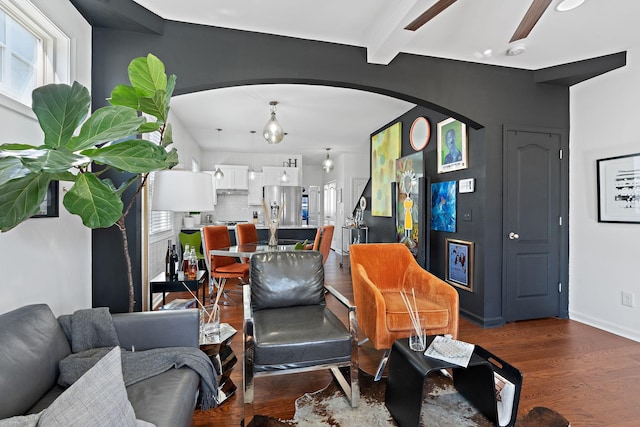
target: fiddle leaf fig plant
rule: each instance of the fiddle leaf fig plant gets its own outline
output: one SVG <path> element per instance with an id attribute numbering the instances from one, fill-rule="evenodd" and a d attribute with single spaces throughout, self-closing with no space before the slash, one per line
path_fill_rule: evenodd
<path id="1" fill-rule="evenodd" d="M 173 143 L 171 128 L 168 120 L 170 100 L 176 83 L 175 75 L 167 77 L 163 61 L 150 54 L 133 60 L 128 67 L 129 85 L 120 85 L 114 88 L 108 101 L 110 105 L 99 108 L 90 115 L 91 97 L 87 88 L 76 82 L 71 85 L 61 84 L 49 84 L 35 89 L 32 94 L 32 109 L 44 134 L 44 141 L 31 144 L 0 144 L 0 232 L 9 231 L 38 212 L 52 179 L 74 182 L 63 197 L 63 205 L 70 213 L 78 215 L 85 226 L 92 229 L 118 226 L 122 235 L 129 282 L 129 311 L 133 311 L 134 303 L 133 281 L 124 220 L 147 181 L 148 173 L 172 168 L 179 162 L 175 148 L 168 148 Z M 101 177 L 109 169 L 127 173 L 128 179 L 117 187 L 110 179 Z M 143 133 L 160 132 L 160 145 L 139 138 Z M 123 192 L 133 185 L 137 186 L 134 197 L 124 205 Z M 101 165 L 99 171 L 93 171 L 92 165 Z"/>

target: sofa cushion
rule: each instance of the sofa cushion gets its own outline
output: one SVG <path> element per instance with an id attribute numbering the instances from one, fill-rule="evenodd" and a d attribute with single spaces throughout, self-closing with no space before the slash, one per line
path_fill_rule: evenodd
<path id="1" fill-rule="evenodd" d="M 24 414 L 28 410 L 49 390 L 56 384 L 58 373 L 58 361 L 70 354 L 70 348 L 67 340 L 58 322 L 48 306 L 43 304 L 25 306 L 0 315 L 0 394 L 2 401 L 0 405 L 0 419 Z"/>
<path id="2" fill-rule="evenodd" d="M 127 387 L 127 393 L 137 418 L 148 421 L 159 427 L 190 426 L 198 395 L 198 386 L 200 379 L 197 373 L 190 368 L 185 367 L 177 369 L 171 369 L 163 373 Z"/>
<path id="3" fill-rule="evenodd" d="M 54 401 L 49 407 L 42 412 L 38 423 L 38 427 L 66 427 L 81 426 L 106 427 L 113 426 L 132 427 L 151 424 L 137 422 L 135 413 L 128 399 L 122 375 L 120 348 L 116 347 L 99 361 Z"/>

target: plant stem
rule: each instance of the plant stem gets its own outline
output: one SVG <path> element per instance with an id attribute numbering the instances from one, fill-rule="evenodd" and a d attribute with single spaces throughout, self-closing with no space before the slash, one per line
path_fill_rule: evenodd
<path id="1" fill-rule="evenodd" d="M 116 224 L 121 233 L 123 243 L 123 247 L 127 269 L 127 273 L 129 292 L 129 305 L 128 312 L 134 312 L 135 297 L 133 281 L 132 270 L 131 258 L 130 258 L 128 241 L 125 223 L 125 216 L 123 215 Z"/>

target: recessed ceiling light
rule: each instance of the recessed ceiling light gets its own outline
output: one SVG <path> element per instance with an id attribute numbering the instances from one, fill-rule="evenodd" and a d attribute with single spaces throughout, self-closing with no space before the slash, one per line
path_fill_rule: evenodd
<path id="1" fill-rule="evenodd" d="M 561 12 L 569 11 L 578 7 L 583 4 L 585 0 L 563 0 L 556 6 L 555 10 Z"/>
<path id="2" fill-rule="evenodd" d="M 518 44 L 516 45 L 511 47 L 506 51 L 506 55 L 509 56 L 516 56 L 521 54 L 526 50 L 526 46 L 523 44 Z"/>

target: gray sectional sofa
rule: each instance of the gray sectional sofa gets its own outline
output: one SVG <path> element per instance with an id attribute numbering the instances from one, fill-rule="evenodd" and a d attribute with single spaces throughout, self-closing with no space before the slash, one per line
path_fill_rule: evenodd
<path id="1" fill-rule="evenodd" d="M 43 413 L 66 390 L 57 385 L 59 371 L 58 362 L 71 353 L 70 345 L 60 324 L 48 306 L 43 304 L 25 306 L 0 315 L 0 426 L 3 419 L 31 414 Z M 171 427 L 190 426 L 198 395 L 200 376 L 190 368 L 183 367 L 178 369 L 170 369 L 158 375 L 126 387 L 126 394 L 138 420 L 143 420 L 154 425 Z M 121 348 L 129 350 L 133 348 L 137 351 L 165 347 L 198 347 L 198 311 L 194 309 L 171 311 L 116 314 L 112 315 Z M 142 421 L 136 425 L 148 425 Z"/>

